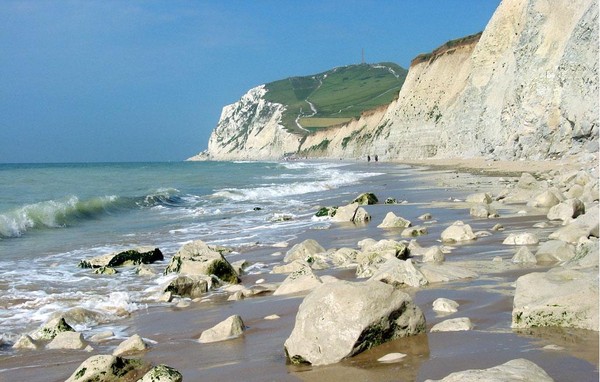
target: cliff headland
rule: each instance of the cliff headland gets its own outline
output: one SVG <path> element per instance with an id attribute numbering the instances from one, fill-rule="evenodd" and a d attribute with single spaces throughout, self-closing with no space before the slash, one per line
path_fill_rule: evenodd
<path id="1" fill-rule="evenodd" d="M 501 3 L 483 32 L 447 42 L 430 53 L 418 55 L 412 62 L 405 79 L 400 69 L 389 64 L 357 65 L 386 71 L 397 76 L 399 87 L 373 91 L 370 96 L 377 96 L 377 91 L 386 92 L 389 97 L 384 103 L 374 104 L 362 100 L 363 108 L 335 119 L 326 119 L 316 128 L 305 118 L 317 116 L 332 103 L 333 93 L 320 98 L 313 93 L 327 78 L 327 74 L 304 77 L 302 85 L 294 89 L 296 100 L 304 104 L 303 109 L 289 100 L 279 104 L 273 95 L 277 85 L 295 80 L 288 79 L 250 89 L 238 102 L 224 107 L 219 123 L 210 137 L 207 151 L 189 159 L 229 160 L 246 159 L 281 159 L 288 156 L 355 159 L 377 154 L 380 159 L 390 161 L 454 158 L 483 158 L 489 160 L 547 160 L 598 152 L 598 3 L 591 0 L 549 3 L 539 0 L 508 0 Z M 338 104 L 354 105 L 357 100 L 338 99 Z M 332 71 L 351 71 L 352 67 L 337 68 Z M 382 75 L 378 72 L 369 81 Z M 333 116 L 329 107 L 327 117 Z"/>

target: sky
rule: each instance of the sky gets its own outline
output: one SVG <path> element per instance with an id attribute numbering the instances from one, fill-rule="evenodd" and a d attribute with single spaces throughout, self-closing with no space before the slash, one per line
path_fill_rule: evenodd
<path id="1" fill-rule="evenodd" d="M 430 51 L 450 40 L 483 31 L 500 0 L 277 0 L 179 1 L 43 0 L 23 1 L 1 0 L 0 5 L 0 163 L 159 161 L 181 161 L 206 149 L 210 134 L 217 124 L 223 106 L 233 103 L 254 86 L 289 77 L 316 74 L 336 67 L 360 63 L 362 49 L 367 63 L 394 62 L 406 68 L 416 55 Z"/>

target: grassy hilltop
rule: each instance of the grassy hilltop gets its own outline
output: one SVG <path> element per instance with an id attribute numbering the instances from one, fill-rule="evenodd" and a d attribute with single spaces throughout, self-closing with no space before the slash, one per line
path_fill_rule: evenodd
<path id="1" fill-rule="evenodd" d="M 305 134 L 316 129 L 346 122 L 358 116 L 364 111 L 389 103 L 396 97 L 406 77 L 407 70 L 393 63 L 382 63 L 378 64 L 363 64 L 340 67 L 315 75 L 299 77 L 293 77 L 269 83 L 265 85 L 268 91 L 264 97 L 269 101 L 284 104 L 287 108 L 282 121 L 285 128 L 294 133 Z"/>

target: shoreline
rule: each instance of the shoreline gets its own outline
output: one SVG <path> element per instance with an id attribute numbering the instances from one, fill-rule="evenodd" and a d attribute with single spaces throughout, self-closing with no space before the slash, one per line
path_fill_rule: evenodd
<path id="1" fill-rule="evenodd" d="M 371 189 L 385 199 L 386 193 L 405 196 L 409 204 L 367 206 L 374 220 L 364 226 L 339 224 L 328 229 L 303 231 L 294 243 L 309 238 L 315 239 L 327 249 L 356 245 L 357 241 L 368 237 L 401 239 L 397 232 L 381 230 L 376 227 L 388 211 L 392 210 L 416 222 L 416 216 L 423 212 L 432 212 L 438 221 L 428 226 L 429 234 L 416 239 L 424 247 L 436 245 L 441 231 L 457 219 L 469 220 L 475 231 L 487 231 L 500 220 L 507 231 L 480 238 L 472 243 L 458 244 L 447 257 L 448 263 L 479 270 L 480 277 L 472 280 L 433 284 L 425 288 L 404 287 L 427 317 L 427 333 L 391 342 L 333 365 L 321 367 L 287 365 L 282 347 L 294 324 L 297 308 L 306 294 L 287 296 L 260 296 L 238 301 L 226 301 L 226 293 L 215 293 L 185 308 L 169 304 L 137 312 L 116 325 L 126 325 L 129 335 L 138 334 L 157 342 L 149 351 L 134 356 L 156 363 L 164 363 L 181 371 L 185 380 L 244 378 L 248 380 L 322 380 L 343 381 L 383 379 L 418 380 L 443 377 L 451 372 L 486 365 L 492 366 L 520 356 L 532 359 L 552 375 L 565 376 L 561 369 L 579 368 L 568 375 L 584 379 L 598 375 L 598 338 L 598 333 L 586 339 L 591 332 L 565 329 L 532 330 L 518 333 L 510 329 L 510 319 L 512 284 L 521 273 L 530 271 L 543 272 L 543 267 L 523 268 L 510 263 L 514 248 L 502 245 L 502 238 L 509 233 L 530 229 L 535 223 L 546 220 L 545 215 L 533 209 L 525 216 L 517 214 L 523 204 L 502 206 L 500 219 L 473 219 L 468 216 L 468 209 L 460 202 L 447 202 L 443 207 L 434 203 L 485 191 L 498 193 L 501 187 L 494 177 L 502 175 L 496 172 L 482 172 L 465 160 L 459 168 L 455 167 L 460 161 L 436 165 L 428 160 L 417 168 L 415 163 L 398 163 L 413 167 L 407 173 L 415 185 L 415 190 L 404 190 L 406 179 L 389 174 L 354 189 L 357 195 L 365 189 Z M 17 352 L 13 357 L 1 359 L 0 377 L 35 381 L 44 369 L 57 380 L 68 377 L 90 354 L 109 353 L 123 339 L 113 339 L 95 345 L 94 353 L 39 350 L 33 353 Z M 465 332 L 430 334 L 431 326 L 447 318 L 432 311 L 430 302 L 440 296 L 454 299 L 462 304 L 458 314 L 471 317 L 477 330 Z M 201 332 L 233 313 L 240 314 L 249 328 L 242 338 L 201 346 L 196 341 Z M 275 264 L 282 262 L 283 255 L 293 243 L 286 248 L 258 248 L 228 258 L 230 262 L 245 258 L 255 263 Z M 242 276 L 242 284 L 247 287 L 264 277 L 266 283 L 280 283 L 287 275 L 265 273 Z M 387 352 L 405 352 L 409 356 L 400 363 L 384 365 L 376 360 Z M 358 281 L 350 269 L 330 268 L 315 273 Z M 541 350 L 545 344 L 555 344 L 566 349 L 558 353 Z M 470 174 L 457 178 L 446 170 L 459 170 Z M 272 321 L 263 320 L 268 314 L 278 314 L 280 319 Z M 556 227 L 537 229 L 545 237 Z M 432 195 L 432 199 L 415 200 L 421 194 Z M 501 257 L 504 261 L 494 262 L 493 257 Z M 452 184 L 448 189 L 439 182 Z M 39 365 L 35 367 L 18 367 L 23 365 Z M 390 161 L 381 164 L 394 166 Z M 497 345 L 505 346 L 499 351 Z"/>
<path id="2" fill-rule="evenodd" d="M 461 172 L 467 172 L 473 174 L 483 174 L 497 176 L 519 176 L 524 172 L 534 173 L 539 172 L 559 171 L 560 172 L 575 171 L 593 166 L 597 171 L 599 166 L 598 159 L 598 152 L 589 154 L 589 158 L 584 158 L 581 156 L 574 156 L 552 160 L 520 160 L 516 161 L 506 160 L 492 160 L 481 157 L 467 158 L 433 158 L 413 160 L 406 160 L 392 161 L 391 163 L 403 164 L 418 167 L 431 167 L 436 169 L 455 170 Z"/>

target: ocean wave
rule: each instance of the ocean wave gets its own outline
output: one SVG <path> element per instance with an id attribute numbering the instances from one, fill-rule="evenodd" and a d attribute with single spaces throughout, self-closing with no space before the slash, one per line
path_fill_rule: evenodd
<path id="1" fill-rule="evenodd" d="M 303 182 L 283 183 L 284 184 L 273 183 L 251 188 L 227 188 L 219 190 L 212 195 L 214 197 L 227 199 L 235 201 L 253 201 L 274 199 L 293 196 L 336 189 L 347 185 L 354 184 L 365 178 L 377 175 L 377 173 L 361 173 L 337 170 L 332 166 L 327 168 L 318 168 L 312 174 L 312 181 Z"/>
<path id="2" fill-rule="evenodd" d="M 81 201 L 77 196 L 72 196 L 62 200 L 51 200 L 25 205 L 13 210 L 0 215 L 0 236 L 5 237 L 19 237 L 29 230 L 36 228 L 56 228 L 65 227 L 71 224 L 78 220 L 90 219 L 108 211 L 112 207 L 116 207 L 120 199 L 116 196 L 106 196 L 93 198 Z"/>
<path id="3" fill-rule="evenodd" d="M 179 190 L 170 188 L 156 190 L 142 197 L 120 197 L 115 195 L 95 197 L 83 200 L 76 196 L 70 196 L 61 200 L 49 200 L 25 205 L 4 213 L 0 213 L 0 238 L 9 238 L 20 237 L 30 230 L 54 228 L 63 228 L 75 225 L 79 222 L 96 219 L 104 215 L 108 215 L 123 211 L 160 206 L 168 208 L 194 205 L 198 200 L 193 196 L 181 196 Z"/>

